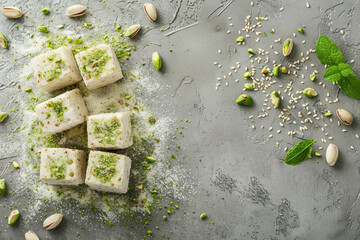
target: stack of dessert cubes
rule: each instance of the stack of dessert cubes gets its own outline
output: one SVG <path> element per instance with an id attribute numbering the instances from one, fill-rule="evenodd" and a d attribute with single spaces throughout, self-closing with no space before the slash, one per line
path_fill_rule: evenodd
<path id="1" fill-rule="evenodd" d="M 86 165 L 87 155 L 85 151 L 65 148 L 46 148 L 41 151 L 40 178 L 44 183 L 63 185 L 78 185 L 84 183 L 95 190 L 122 193 L 127 193 L 131 164 L 131 159 L 124 155 L 106 152 L 100 150 L 113 150 L 127 148 L 133 144 L 130 114 L 129 112 L 108 113 L 89 116 L 81 91 L 77 89 L 73 89 L 46 101 L 36 106 L 35 110 L 42 127 L 43 134 L 54 134 L 68 130 L 87 121 L 88 145 L 90 151 Z M 79 53 L 74 57 L 71 47 L 61 47 L 55 50 L 44 53 L 32 59 L 30 63 L 39 88 L 47 92 L 52 92 L 74 84 L 83 79 L 87 88 L 93 90 L 115 82 L 123 77 L 119 62 L 112 47 L 106 44 L 102 44 Z"/>

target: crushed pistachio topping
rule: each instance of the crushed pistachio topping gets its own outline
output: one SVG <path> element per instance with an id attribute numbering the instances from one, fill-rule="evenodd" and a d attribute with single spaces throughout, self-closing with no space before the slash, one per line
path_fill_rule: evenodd
<path id="1" fill-rule="evenodd" d="M 116 118 L 111 120 L 105 121 L 98 121 L 94 122 L 94 127 L 93 131 L 97 138 L 102 139 L 98 142 L 104 145 L 111 145 L 115 144 L 116 140 L 116 137 L 122 132 L 121 129 L 121 124 Z"/>
<path id="2" fill-rule="evenodd" d="M 102 73 L 104 72 L 105 68 L 106 65 L 111 58 L 106 52 L 105 50 L 95 48 L 89 55 L 85 56 L 83 56 L 83 61 L 84 59 L 85 63 L 82 67 L 82 71 L 85 72 L 89 73 L 92 77 L 99 78 Z"/>
<path id="3" fill-rule="evenodd" d="M 103 154 L 99 156 L 99 160 L 97 165 L 92 168 L 93 175 L 97 178 L 101 180 L 102 182 L 106 182 L 110 181 L 115 174 L 116 172 L 116 161 L 117 155 L 115 154 L 111 154 L 103 155 Z"/>
<path id="4" fill-rule="evenodd" d="M 50 112 L 46 112 L 48 119 L 51 115 L 51 112 L 55 113 L 56 117 L 62 121 L 63 119 L 63 114 L 68 108 L 65 106 L 63 106 L 63 102 L 60 100 L 55 102 L 51 101 L 48 105 L 49 109 L 50 107 Z"/>
<path id="5" fill-rule="evenodd" d="M 47 82 L 53 81 L 54 79 L 59 78 L 62 72 L 66 65 L 65 61 L 62 59 L 56 59 L 56 55 L 55 55 L 48 57 L 48 61 L 47 63 L 43 62 L 48 66 L 47 69 L 48 70 L 43 71 L 42 75 Z"/>
<path id="6" fill-rule="evenodd" d="M 65 177 L 66 172 L 67 168 L 66 167 L 66 163 L 70 161 L 71 159 L 67 157 L 60 157 L 49 163 L 50 175 L 51 178 L 64 179 Z"/>

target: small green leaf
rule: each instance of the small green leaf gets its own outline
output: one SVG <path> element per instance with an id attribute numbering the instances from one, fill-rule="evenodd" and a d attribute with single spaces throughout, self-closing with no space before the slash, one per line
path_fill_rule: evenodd
<path id="1" fill-rule="evenodd" d="M 306 140 L 298 143 L 291 148 L 287 154 L 285 158 L 285 163 L 289 165 L 295 165 L 299 164 L 304 161 L 308 159 L 311 155 L 312 150 L 312 146 L 316 141 L 312 139 L 308 140 Z"/>
<path id="2" fill-rule="evenodd" d="M 346 74 L 349 74 L 346 77 L 344 76 L 338 81 L 337 82 L 342 92 L 351 97 L 355 99 L 360 99 L 360 81 L 354 73 L 350 70 L 352 72 L 346 72 Z"/>
<path id="3" fill-rule="evenodd" d="M 326 70 L 324 74 L 324 79 L 326 79 L 328 81 L 336 81 L 336 82 L 340 80 L 342 77 L 340 72 L 338 68 L 338 66 L 332 66 L 327 69 Z"/>
<path id="4" fill-rule="evenodd" d="M 320 35 L 320 36 L 316 44 L 316 50 L 318 58 L 323 65 L 327 64 L 328 66 L 332 66 L 337 65 L 341 63 L 344 63 L 344 58 L 341 52 L 333 41 L 331 41 L 328 37 L 324 35 Z"/>

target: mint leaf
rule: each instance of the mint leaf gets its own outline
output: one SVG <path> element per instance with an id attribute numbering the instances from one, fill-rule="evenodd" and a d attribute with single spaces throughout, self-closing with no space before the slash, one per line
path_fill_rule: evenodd
<path id="1" fill-rule="evenodd" d="M 296 165 L 306 160 L 310 157 L 312 150 L 312 146 L 316 141 L 312 139 L 308 140 L 306 140 L 298 143 L 291 148 L 287 154 L 285 158 L 285 163 L 289 165 Z"/>
<path id="2" fill-rule="evenodd" d="M 328 68 L 327 68 L 325 72 L 323 77 L 328 81 L 336 81 L 336 82 L 340 80 L 342 77 L 342 76 L 338 67 L 339 66 L 332 66 Z"/>
<path id="3" fill-rule="evenodd" d="M 341 71 L 342 77 L 339 81 L 337 81 L 338 84 L 343 93 L 355 99 L 360 99 L 360 81 L 355 74 L 355 72 L 354 74 L 350 68 L 349 71 L 345 69 L 346 70 Z"/>
<path id="4" fill-rule="evenodd" d="M 333 41 L 331 41 L 328 37 L 324 35 L 320 35 L 320 36 L 316 44 L 316 50 L 318 58 L 323 65 L 327 64 L 328 66 L 332 66 L 337 65 L 341 63 L 344 63 L 344 58 L 341 52 Z"/>

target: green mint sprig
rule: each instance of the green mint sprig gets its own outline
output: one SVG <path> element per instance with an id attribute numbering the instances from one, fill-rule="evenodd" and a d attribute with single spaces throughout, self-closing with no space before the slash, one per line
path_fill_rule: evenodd
<path id="1" fill-rule="evenodd" d="M 337 45 L 326 36 L 321 34 L 316 44 L 316 50 L 318 58 L 323 65 L 328 65 L 328 67 L 324 74 L 324 78 L 328 81 L 335 81 L 339 86 L 342 92 L 351 97 L 355 99 L 360 99 L 360 81 L 355 74 L 351 69 L 349 65 L 345 63 L 344 58 L 341 52 L 338 48 Z"/>

